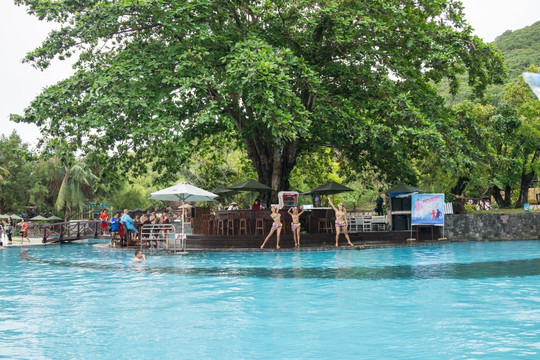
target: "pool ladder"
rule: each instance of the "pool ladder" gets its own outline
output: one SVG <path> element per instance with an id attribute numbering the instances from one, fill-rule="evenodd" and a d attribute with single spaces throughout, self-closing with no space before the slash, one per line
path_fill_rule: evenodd
<path id="1" fill-rule="evenodd" d="M 172 224 L 146 224 L 141 227 L 140 240 L 140 249 L 142 250 L 144 244 L 147 247 L 152 255 L 159 251 L 163 251 L 175 253 L 185 253 L 185 235 L 176 232 L 175 226 Z"/>

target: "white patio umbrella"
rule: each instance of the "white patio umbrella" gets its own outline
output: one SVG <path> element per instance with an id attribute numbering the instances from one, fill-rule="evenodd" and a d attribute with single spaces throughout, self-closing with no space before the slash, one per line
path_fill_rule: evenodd
<path id="1" fill-rule="evenodd" d="M 182 182 L 175 185 L 158 191 L 151 194 L 151 200 L 174 201 L 178 201 L 182 202 L 183 207 L 185 202 L 212 201 L 219 196 L 208 191 L 201 189 L 186 182 Z M 184 236 L 184 218 L 182 215 L 182 236 Z"/>

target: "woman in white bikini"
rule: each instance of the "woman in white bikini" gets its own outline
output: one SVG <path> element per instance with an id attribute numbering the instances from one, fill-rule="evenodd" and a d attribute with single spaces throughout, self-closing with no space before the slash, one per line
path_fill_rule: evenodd
<path id="1" fill-rule="evenodd" d="M 335 222 L 336 234 L 336 242 L 335 246 L 338 247 L 339 237 L 341 229 L 342 230 L 350 246 L 355 246 L 350 240 L 347 230 L 348 223 L 347 222 L 346 211 L 342 203 L 339 204 L 337 209 L 331 201 L 328 195 L 328 201 L 334 210 L 336 218 Z"/>
<path id="2" fill-rule="evenodd" d="M 291 227 L 292 232 L 294 238 L 295 248 L 299 248 L 300 246 L 300 235 L 301 225 L 299 219 L 300 215 L 302 215 L 304 211 L 303 209 L 299 214 L 297 207 L 291 207 L 288 211 L 292 218 Z"/>
<path id="3" fill-rule="evenodd" d="M 274 222 L 273 223 L 270 232 L 264 241 L 260 248 L 262 249 L 268 240 L 276 230 L 277 232 L 277 238 L 276 249 L 280 249 L 279 243 L 280 239 L 280 235 L 282 227 L 282 224 L 280 219 L 281 215 L 279 214 L 277 206 L 272 206 L 270 215 Z"/>

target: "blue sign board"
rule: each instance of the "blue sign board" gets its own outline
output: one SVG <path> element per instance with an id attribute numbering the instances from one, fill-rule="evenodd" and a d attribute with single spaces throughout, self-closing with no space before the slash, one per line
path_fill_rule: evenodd
<path id="1" fill-rule="evenodd" d="M 411 225 L 427 225 L 444 226 L 444 194 L 412 194 L 411 199 Z"/>

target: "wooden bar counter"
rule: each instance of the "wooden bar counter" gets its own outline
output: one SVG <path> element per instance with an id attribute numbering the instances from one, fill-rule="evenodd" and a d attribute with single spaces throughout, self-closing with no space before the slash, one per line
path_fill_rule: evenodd
<path id="1" fill-rule="evenodd" d="M 198 208 L 192 219 L 193 234 L 208 235 L 224 235 L 247 236 L 267 234 L 270 230 L 273 222 L 270 216 L 271 211 L 267 209 L 263 210 L 235 210 L 217 211 L 214 215 L 202 208 Z M 314 208 L 305 211 L 300 217 L 300 221 L 302 225 L 302 231 L 306 231 L 309 233 L 319 233 L 319 219 L 325 219 L 332 222 L 335 218 L 334 210 L 330 208 Z M 283 227 L 282 234 L 287 234 L 291 233 L 291 226 L 292 218 L 287 210 L 280 210 L 281 220 Z"/>

